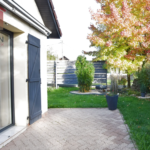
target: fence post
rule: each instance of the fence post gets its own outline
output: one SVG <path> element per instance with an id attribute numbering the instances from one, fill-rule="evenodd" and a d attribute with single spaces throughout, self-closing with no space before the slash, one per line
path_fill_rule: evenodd
<path id="1" fill-rule="evenodd" d="M 56 90 L 58 88 L 57 83 L 57 61 L 55 61 L 55 84 Z"/>

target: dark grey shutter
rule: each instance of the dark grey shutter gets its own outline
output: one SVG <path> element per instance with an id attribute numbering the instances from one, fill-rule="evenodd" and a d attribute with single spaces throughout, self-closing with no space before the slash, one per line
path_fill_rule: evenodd
<path id="1" fill-rule="evenodd" d="M 29 34 L 28 37 L 28 71 L 28 77 L 27 82 L 28 80 L 29 99 L 29 123 L 31 124 L 38 120 L 40 118 L 41 118 L 42 111 L 41 110 L 41 86 L 40 69 L 40 40 L 37 38 Z"/>

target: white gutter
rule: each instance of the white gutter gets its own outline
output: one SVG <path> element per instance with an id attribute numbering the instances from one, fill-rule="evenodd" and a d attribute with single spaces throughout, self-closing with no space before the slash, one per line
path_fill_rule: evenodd
<path id="1" fill-rule="evenodd" d="M 29 18 L 35 22 L 40 26 L 42 27 L 40 28 L 42 28 L 47 31 L 47 32 L 52 33 L 51 31 L 42 24 L 39 22 L 33 17 L 28 13 L 20 7 L 19 7 L 15 1 L 11 0 L 7 0 L 11 5 L 15 6 L 18 10 L 22 12 Z"/>
<path id="2" fill-rule="evenodd" d="M 32 26 L 34 27 L 41 32 L 47 36 L 49 36 L 52 32 L 49 30 L 43 25 L 38 22 L 32 17 L 23 10 L 16 5 L 16 4 L 14 5 L 11 0 L 11 3 L 10 1 L 10 0 L 6 0 L 10 2 L 10 4 L 12 4 L 14 7 L 11 6 L 6 3 L 5 1 L 1 0 L 0 0 L 0 4 L 4 6 L 4 7 L 12 12 L 27 22 Z M 19 10 L 24 13 L 26 15 L 24 15 L 18 11 Z M 14 9 L 17 8 L 18 10 Z M 30 17 L 25 17 L 28 16 Z"/>

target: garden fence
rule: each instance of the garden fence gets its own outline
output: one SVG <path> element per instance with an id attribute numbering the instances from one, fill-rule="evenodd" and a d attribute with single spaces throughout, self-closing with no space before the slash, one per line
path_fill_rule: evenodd
<path id="1" fill-rule="evenodd" d="M 75 61 L 62 60 L 60 61 L 47 61 L 47 84 L 50 85 L 55 85 L 57 89 L 57 85 L 77 85 L 78 83 L 77 77 L 75 73 L 76 70 Z M 107 70 L 105 69 L 103 69 L 103 63 L 104 65 L 105 61 L 99 61 L 97 62 L 92 62 L 95 68 L 95 71 L 93 85 L 102 84 L 107 84 Z"/>

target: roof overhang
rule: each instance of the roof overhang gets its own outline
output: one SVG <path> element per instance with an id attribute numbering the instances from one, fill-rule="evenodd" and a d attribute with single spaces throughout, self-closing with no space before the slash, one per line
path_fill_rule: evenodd
<path id="1" fill-rule="evenodd" d="M 56 16 L 55 10 L 53 5 L 52 0 L 35 0 L 36 3 L 40 13 L 42 17 L 44 23 L 47 28 L 51 31 L 52 31 L 52 34 L 49 35 L 48 38 L 55 38 L 57 39 L 61 37 L 62 35 L 61 29 L 60 28 L 59 23 L 57 19 L 57 14 Z"/>
<path id="2" fill-rule="evenodd" d="M 27 22 L 42 33 L 46 35 L 48 37 L 52 32 L 46 27 L 37 20 L 31 15 L 20 6 L 14 1 L 12 0 L 0 0 L 0 4 L 4 6 L 5 8 L 9 10 L 15 14 L 19 17 L 23 19 L 23 20 Z"/>

